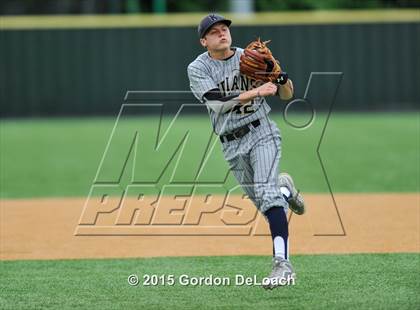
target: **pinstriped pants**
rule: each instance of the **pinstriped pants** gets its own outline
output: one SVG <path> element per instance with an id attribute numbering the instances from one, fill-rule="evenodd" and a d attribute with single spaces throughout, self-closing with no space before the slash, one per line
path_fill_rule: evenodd
<path id="1" fill-rule="evenodd" d="M 228 162 L 231 170 L 237 180 L 250 199 L 254 202 L 255 206 L 263 213 L 272 207 L 283 207 L 287 213 L 288 204 L 281 193 L 278 183 L 279 163 L 281 155 L 281 139 L 280 132 L 276 124 L 267 118 L 260 120 L 261 124 L 256 128 L 249 124 L 251 131 L 241 138 L 222 143 L 222 149 L 225 158 Z"/>

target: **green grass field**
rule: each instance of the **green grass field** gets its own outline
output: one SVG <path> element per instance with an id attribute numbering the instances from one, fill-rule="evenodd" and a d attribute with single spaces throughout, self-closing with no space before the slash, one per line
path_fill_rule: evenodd
<path id="1" fill-rule="evenodd" d="M 225 257 L 165 258 L 106 260 L 21 261 L 9 261 L 1 263 L 1 282 L 0 309 L 48 309 L 52 308 L 71 309 L 77 308 L 90 309 L 201 309 L 207 308 L 228 309 L 394 309 L 418 309 L 420 302 L 418 293 L 420 289 L 420 277 L 418 273 L 420 254 L 373 254 L 371 255 L 328 255 L 296 256 L 293 260 L 298 276 L 296 285 L 268 291 L 256 286 L 234 286 L 235 275 L 254 276 L 261 280 L 269 272 L 269 258 L 255 256 Z M 127 277 L 131 274 L 137 274 L 141 279 L 144 274 L 168 275 L 173 274 L 177 280 L 181 274 L 186 274 L 190 276 L 212 276 L 228 277 L 232 280 L 230 286 L 181 286 L 176 280 L 174 286 L 128 286 Z"/>
<path id="2" fill-rule="evenodd" d="M 91 119 L 62 119 L 2 120 L 1 125 L 1 198 L 7 198 L 62 196 L 86 196 L 93 181 L 101 159 L 115 122 L 114 118 L 95 118 Z M 331 116 L 320 151 L 334 192 L 412 192 L 419 191 L 419 142 L 417 138 L 420 130 L 418 113 L 382 114 L 342 114 L 336 113 Z M 297 130 L 287 125 L 279 114 L 274 117 L 282 131 L 283 138 L 281 168 L 293 174 L 303 192 L 327 192 L 328 190 L 316 152 L 326 116 L 321 114 L 317 116 L 313 126 L 306 130 Z M 157 171 L 157 158 L 164 160 L 167 156 L 167 151 L 173 151 L 186 131 L 190 129 L 192 133 L 184 149 L 177 174 L 180 180 L 189 180 L 193 176 L 210 136 L 211 125 L 207 116 L 199 117 L 188 116 L 177 123 L 169 138 L 169 143 L 161 153 L 147 153 L 138 152 L 136 159 L 138 175 L 149 176 Z M 155 143 L 158 120 L 154 118 L 129 118 L 122 121 L 119 125 L 107 159 L 100 174 L 104 180 L 113 179 L 120 171 L 136 129 L 140 134 L 139 144 L 152 147 Z M 215 181 L 228 170 L 217 141 L 203 178 L 204 181 Z M 305 123 L 304 116 L 292 116 L 293 121 Z M 163 131 L 168 127 L 169 119 L 163 121 Z M 227 184 L 235 185 L 236 181 L 229 177 Z M 169 179 L 162 178 L 162 184 Z"/>

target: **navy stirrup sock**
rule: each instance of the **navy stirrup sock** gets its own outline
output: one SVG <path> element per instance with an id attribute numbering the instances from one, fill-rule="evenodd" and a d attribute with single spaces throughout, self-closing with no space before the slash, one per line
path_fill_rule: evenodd
<path id="1" fill-rule="evenodd" d="M 284 211 L 283 207 L 273 207 L 265 212 L 265 214 L 268 220 L 272 237 L 273 243 L 273 256 L 280 257 L 284 259 L 288 260 L 288 225 L 286 212 Z"/>

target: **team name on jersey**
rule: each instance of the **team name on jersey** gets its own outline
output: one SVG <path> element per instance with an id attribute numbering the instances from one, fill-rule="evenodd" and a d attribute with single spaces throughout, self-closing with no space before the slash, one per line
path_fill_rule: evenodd
<path id="1" fill-rule="evenodd" d="M 222 94 L 222 96 L 227 96 L 235 92 L 236 91 L 245 91 L 258 87 L 261 82 L 243 75 L 236 75 L 232 77 L 224 77 L 226 78 L 217 84 L 217 85 L 219 89 Z"/>

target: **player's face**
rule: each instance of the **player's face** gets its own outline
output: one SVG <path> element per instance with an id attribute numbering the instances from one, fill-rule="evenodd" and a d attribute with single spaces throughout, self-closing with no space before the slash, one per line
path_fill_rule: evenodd
<path id="1" fill-rule="evenodd" d="M 219 51 L 223 50 L 230 49 L 231 43 L 231 37 L 229 27 L 222 23 L 218 23 L 211 27 L 210 29 L 205 36 L 205 37 L 200 40 L 202 45 L 211 51 Z"/>

